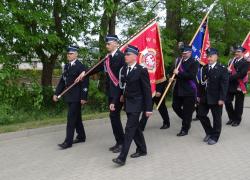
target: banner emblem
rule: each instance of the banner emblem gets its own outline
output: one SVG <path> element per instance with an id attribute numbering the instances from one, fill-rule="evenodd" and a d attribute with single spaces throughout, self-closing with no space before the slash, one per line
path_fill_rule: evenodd
<path id="1" fill-rule="evenodd" d="M 148 71 L 153 72 L 157 71 L 156 70 L 156 54 L 157 54 L 155 50 L 151 48 L 148 49 L 147 47 L 146 49 L 144 49 L 141 53 L 139 60 L 139 62 L 142 66 L 147 67 Z"/>

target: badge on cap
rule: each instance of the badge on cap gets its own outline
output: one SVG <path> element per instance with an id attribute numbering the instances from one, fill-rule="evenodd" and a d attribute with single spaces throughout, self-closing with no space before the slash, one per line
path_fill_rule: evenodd
<path id="1" fill-rule="evenodd" d="M 139 53 L 139 49 L 137 47 L 130 45 L 128 45 L 124 52 L 125 54 L 130 53 L 134 53 L 132 54 L 138 55 Z"/>
<path id="2" fill-rule="evenodd" d="M 244 52 L 246 49 L 243 47 L 239 45 L 234 48 L 235 52 L 240 51 L 240 52 Z"/>
<path id="3" fill-rule="evenodd" d="M 214 55 L 218 55 L 218 53 L 217 49 L 213 48 L 208 48 L 206 51 L 207 55 L 210 56 Z"/>
<path id="4" fill-rule="evenodd" d="M 118 42 L 119 40 L 118 36 L 117 35 L 113 35 L 109 34 L 111 35 L 107 35 L 105 39 L 106 44 L 107 43 L 113 41 L 114 41 Z"/>
<path id="5" fill-rule="evenodd" d="M 184 46 L 182 49 L 182 53 L 192 52 L 192 46 Z"/>
<path id="6" fill-rule="evenodd" d="M 77 46 L 70 45 L 67 49 L 68 54 L 69 53 L 73 53 L 78 51 L 79 49 L 79 47 Z"/>

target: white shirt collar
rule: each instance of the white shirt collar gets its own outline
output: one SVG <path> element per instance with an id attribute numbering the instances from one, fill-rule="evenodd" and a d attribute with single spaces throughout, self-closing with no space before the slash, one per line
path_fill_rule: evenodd
<path id="1" fill-rule="evenodd" d="M 136 61 L 134 64 L 130 65 L 127 66 L 132 68 L 130 69 L 132 70 L 134 68 L 137 63 Z"/>
<path id="2" fill-rule="evenodd" d="M 185 62 L 189 59 L 190 59 L 191 56 L 185 59 L 182 60 Z"/>
<path id="3" fill-rule="evenodd" d="M 113 58 L 118 49 L 115 49 L 111 54 L 111 55 Z"/>
<path id="4" fill-rule="evenodd" d="M 71 67 L 75 62 L 77 59 L 76 59 L 72 61 L 70 63 Z"/>
<path id="5" fill-rule="evenodd" d="M 238 58 L 240 59 L 236 59 L 236 62 L 238 62 L 244 58 L 242 57 Z"/>
<path id="6" fill-rule="evenodd" d="M 217 62 L 214 63 L 210 65 L 209 63 L 209 67 L 211 67 L 213 69 L 217 63 Z"/>

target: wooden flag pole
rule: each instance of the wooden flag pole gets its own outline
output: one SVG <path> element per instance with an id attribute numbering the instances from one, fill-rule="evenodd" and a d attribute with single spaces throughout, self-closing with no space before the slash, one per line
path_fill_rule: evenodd
<path id="1" fill-rule="evenodd" d="M 208 12 L 206 14 L 197 30 L 189 44 L 189 46 L 191 46 L 193 42 L 194 41 L 197 34 L 198 34 L 200 29 L 208 17 L 208 16 L 218 1 L 219 0 L 216 0 L 209 8 Z M 161 98 L 156 108 L 158 110 L 166 95 L 173 82 L 176 75 L 177 74 L 173 74 Z M 179 69 L 180 66 L 182 61 L 180 59 L 180 61 L 177 66 L 176 69 Z"/>
<path id="2" fill-rule="evenodd" d="M 152 23 L 157 20 L 158 16 L 158 15 L 149 21 L 144 25 L 135 32 L 137 33 L 135 33 L 121 45 L 118 48 L 118 49 L 125 45 L 136 36 L 144 29 Z M 90 69 L 87 71 L 83 77 L 83 78 L 90 74 L 96 67 L 103 63 L 106 59 L 106 57 L 102 59 Z M 76 81 L 68 87 L 59 95 L 58 94 L 58 99 L 59 99 L 67 92 L 78 83 L 80 83 Z"/>
<path id="3" fill-rule="evenodd" d="M 244 45 L 250 35 L 250 30 L 249 32 L 244 40 L 242 44 L 242 47 Z"/>

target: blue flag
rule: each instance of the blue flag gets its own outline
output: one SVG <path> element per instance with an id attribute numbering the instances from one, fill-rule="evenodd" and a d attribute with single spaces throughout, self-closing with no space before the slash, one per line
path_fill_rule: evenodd
<path id="1" fill-rule="evenodd" d="M 203 45 L 204 43 L 204 39 L 207 26 L 207 20 L 206 20 L 201 27 L 199 31 L 194 39 L 193 43 L 192 44 L 192 57 L 197 60 L 200 61 L 202 52 Z"/>

